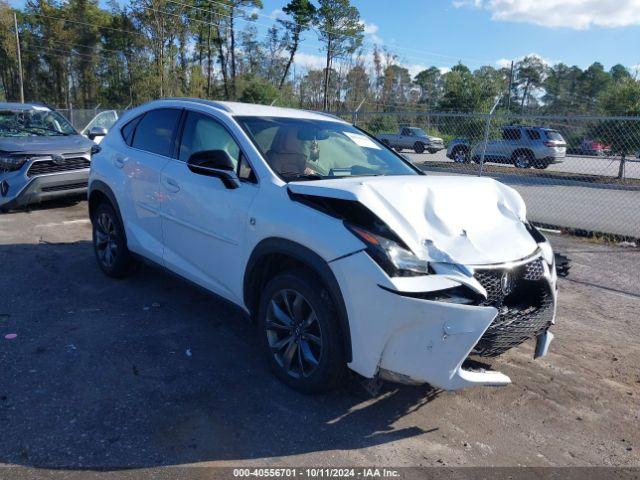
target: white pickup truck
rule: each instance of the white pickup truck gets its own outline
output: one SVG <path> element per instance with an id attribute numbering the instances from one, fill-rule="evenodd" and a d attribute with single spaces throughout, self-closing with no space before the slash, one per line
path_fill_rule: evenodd
<path id="1" fill-rule="evenodd" d="M 444 149 L 444 143 L 442 138 L 435 137 L 427 135 L 422 129 L 414 127 L 401 127 L 399 134 L 387 134 L 379 135 L 378 138 L 381 142 L 397 151 L 405 149 L 412 149 L 419 154 L 427 151 L 432 154 Z"/>

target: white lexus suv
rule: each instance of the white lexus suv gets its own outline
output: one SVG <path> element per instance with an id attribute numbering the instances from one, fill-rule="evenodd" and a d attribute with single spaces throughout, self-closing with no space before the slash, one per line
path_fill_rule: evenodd
<path id="1" fill-rule="evenodd" d="M 523 199 L 512 189 L 491 179 L 459 176 L 428 176 L 368 134 L 332 115 L 291 109 L 193 99 L 158 100 L 129 111 L 118 120 L 101 143 L 101 151 L 93 156 L 89 184 L 89 205 L 97 262 L 106 275 L 123 278 L 141 258 L 159 265 L 236 304 L 257 323 L 267 360 L 280 380 L 302 391 L 319 391 L 336 385 L 349 369 L 365 377 L 408 383 L 426 383 L 449 390 L 476 385 L 506 385 L 511 379 L 476 360 L 493 357 L 534 337 L 537 342 L 535 356 L 545 355 L 552 337 L 549 328 L 555 321 L 556 279 L 553 251 L 544 237 L 527 221 Z"/>

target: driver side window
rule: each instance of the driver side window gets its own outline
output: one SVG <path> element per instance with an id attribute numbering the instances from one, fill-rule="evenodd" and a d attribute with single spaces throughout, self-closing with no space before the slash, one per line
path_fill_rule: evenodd
<path id="1" fill-rule="evenodd" d="M 239 178 L 248 180 L 255 181 L 255 177 L 250 166 L 244 157 L 238 145 L 231 135 L 220 123 L 208 116 L 197 112 L 187 112 L 187 117 L 185 121 L 179 153 L 178 159 L 186 163 L 191 155 L 198 152 L 210 150 L 222 150 L 226 152 L 231 159 L 238 174 Z"/>
<path id="2" fill-rule="evenodd" d="M 224 127 L 210 117 L 196 112 L 188 112 L 183 131 L 179 154 L 179 161 L 187 162 L 190 156 L 195 153 L 208 150 L 224 150 L 234 162 L 236 168 L 240 155 L 240 150 L 236 142 Z"/>

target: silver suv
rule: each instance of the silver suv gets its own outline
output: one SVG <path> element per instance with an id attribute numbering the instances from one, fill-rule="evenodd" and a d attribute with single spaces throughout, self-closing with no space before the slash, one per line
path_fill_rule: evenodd
<path id="1" fill-rule="evenodd" d="M 486 147 L 484 161 L 488 162 L 512 164 L 519 168 L 527 168 L 532 167 L 545 170 L 550 164 L 562 162 L 566 155 L 566 142 L 560 133 L 556 130 L 547 128 L 526 126 L 507 126 L 502 128 L 502 138 L 488 141 Z M 472 145 L 467 140 L 458 140 L 451 143 L 447 152 L 447 157 L 459 163 L 467 163 L 472 160 L 480 163 L 483 151 L 483 142 Z"/>
<path id="2" fill-rule="evenodd" d="M 6 210 L 63 196 L 77 195 L 86 192 L 92 151 L 99 147 L 91 140 L 96 137 L 94 132 L 86 138 L 79 134 L 63 116 L 46 106 L 39 104 L 0 103 L 0 212 Z"/>

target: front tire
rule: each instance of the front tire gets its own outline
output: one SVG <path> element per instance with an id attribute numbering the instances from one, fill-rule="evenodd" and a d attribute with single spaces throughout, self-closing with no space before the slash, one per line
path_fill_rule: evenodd
<path id="1" fill-rule="evenodd" d="M 531 153 L 524 151 L 516 152 L 513 157 L 513 163 L 515 167 L 525 169 L 531 167 L 532 161 L 533 159 Z"/>
<path id="2" fill-rule="evenodd" d="M 425 151 L 425 147 L 423 143 L 419 142 L 416 142 L 414 145 L 414 152 L 417 154 L 421 154 Z"/>
<path id="3" fill-rule="evenodd" d="M 320 280 L 316 277 L 303 270 L 292 270 L 278 275 L 269 281 L 260 298 L 258 321 L 264 351 L 271 369 L 279 379 L 291 387 L 304 393 L 325 391 L 335 387 L 344 379 L 346 370 L 340 330 L 336 320 L 337 315 L 333 300 Z"/>
<path id="4" fill-rule="evenodd" d="M 125 277 L 131 273 L 136 262 L 127 248 L 124 229 L 112 206 L 107 203 L 102 203 L 97 208 L 92 218 L 93 230 L 93 240 L 94 250 L 98 264 L 102 271 L 108 276 L 115 278 L 121 278 Z"/>
<path id="5" fill-rule="evenodd" d="M 455 150 L 454 151 L 452 155 L 452 156 L 455 163 L 464 163 L 462 164 L 470 163 L 469 151 L 465 148 L 459 148 Z"/>

